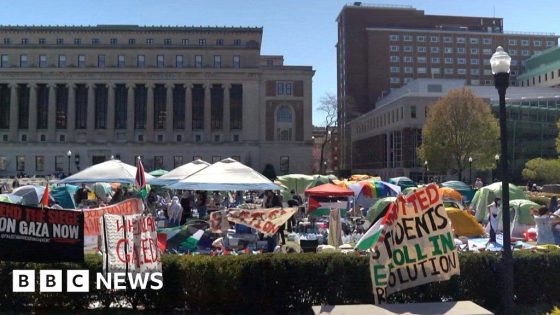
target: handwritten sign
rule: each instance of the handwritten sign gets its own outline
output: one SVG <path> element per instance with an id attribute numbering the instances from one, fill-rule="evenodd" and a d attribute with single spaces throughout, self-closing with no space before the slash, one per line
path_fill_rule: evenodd
<path id="1" fill-rule="evenodd" d="M 291 216 L 295 214 L 298 209 L 294 207 L 292 208 L 281 208 L 259 209 L 252 210 L 236 209 L 230 209 L 227 216 L 229 221 L 236 223 L 245 225 L 255 229 L 267 236 L 274 235 L 278 230 Z"/>
<path id="2" fill-rule="evenodd" d="M 0 260 L 36 262 L 58 262 L 62 261 L 77 262 L 82 262 L 84 258 L 83 248 L 84 244 L 83 215 L 80 211 L 32 207 L 0 202 Z"/>
<path id="3" fill-rule="evenodd" d="M 209 222 L 210 224 L 210 229 L 212 233 L 216 233 L 220 234 L 227 233 L 228 229 L 229 229 L 229 225 L 226 212 L 225 210 L 220 210 L 222 211 L 215 211 L 210 214 Z"/>
<path id="4" fill-rule="evenodd" d="M 157 241 L 156 223 L 151 215 L 109 215 L 105 214 L 100 218 L 101 224 L 101 239 L 103 258 L 103 268 L 104 272 L 127 272 L 134 273 L 161 272 L 161 259 Z"/>
<path id="5" fill-rule="evenodd" d="M 128 199 L 119 203 L 109 206 L 91 209 L 83 209 L 85 222 L 84 233 L 85 236 L 100 236 L 100 218 L 105 214 L 129 215 L 133 214 L 137 214 L 141 212 L 143 208 L 143 205 L 141 199 L 132 198 L 134 199 Z"/>
<path id="6" fill-rule="evenodd" d="M 398 195 L 396 206 L 391 206 L 383 219 L 382 233 L 370 254 L 370 272 L 375 302 L 379 304 L 387 301 L 387 297 L 392 293 L 408 288 L 436 281 L 448 280 L 451 276 L 460 273 L 459 261 L 450 222 L 441 199 L 437 185 L 431 184 L 408 195 Z"/>

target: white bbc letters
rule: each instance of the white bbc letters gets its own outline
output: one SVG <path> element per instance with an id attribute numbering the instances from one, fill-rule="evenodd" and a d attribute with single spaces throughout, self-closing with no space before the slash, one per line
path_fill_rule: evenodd
<path id="1" fill-rule="evenodd" d="M 40 270 L 40 292 L 62 292 L 62 270 Z"/>
<path id="2" fill-rule="evenodd" d="M 13 292 L 35 292 L 35 270 L 13 270 L 12 282 L 13 284 Z"/>
<path id="3" fill-rule="evenodd" d="M 67 270 L 67 292 L 89 292 L 89 270 Z"/>

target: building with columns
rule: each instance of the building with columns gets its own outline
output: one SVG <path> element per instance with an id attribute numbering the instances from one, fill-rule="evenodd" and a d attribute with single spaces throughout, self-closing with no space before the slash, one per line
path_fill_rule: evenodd
<path id="1" fill-rule="evenodd" d="M 197 158 L 213 162 L 231 156 L 260 171 L 268 164 L 272 164 L 278 173 L 310 173 L 312 145 L 312 79 L 314 72 L 310 66 L 284 66 L 282 56 L 261 56 L 262 28 L 236 27 L 153 27 L 129 25 L 99 25 L 85 27 L 63 26 L 2 26 L 0 32 L 0 176 L 64 173 L 73 172 L 114 157 L 133 165 L 135 156 L 141 155 L 146 169 L 171 169 Z"/>

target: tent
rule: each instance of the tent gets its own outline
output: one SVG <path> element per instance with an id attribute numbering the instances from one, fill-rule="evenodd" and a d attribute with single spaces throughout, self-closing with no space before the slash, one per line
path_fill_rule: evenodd
<path id="1" fill-rule="evenodd" d="M 407 177 L 393 177 L 395 178 L 390 178 L 388 182 L 392 184 L 397 185 L 401 187 L 401 189 L 406 189 L 404 188 L 412 187 L 416 188 L 417 186 L 417 184 L 409 178 Z"/>
<path id="2" fill-rule="evenodd" d="M 133 184 L 135 181 L 136 171 L 136 167 L 113 159 L 89 167 L 80 172 L 59 181 L 58 184 L 77 183 L 90 183 L 103 182 L 114 183 L 112 182 Z M 147 182 L 154 178 L 153 176 L 145 173 L 145 178 Z"/>
<path id="3" fill-rule="evenodd" d="M 289 175 L 278 176 L 277 179 L 279 181 L 284 185 L 290 190 L 294 190 L 296 193 L 301 194 L 308 188 L 315 179 L 312 175 L 298 174 L 287 174 Z"/>
<path id="4" fill-rule="evenodd" d="M 530 225 L 535 225 L 533 214 L 531 212 L 531 208 L 539 209 L 542 206 L 530 200 L 520 199 L 510 200 L 510 207 L 514 207 L 513 208 L 517 217 L 518 222 L 523 224 Z M 514 217 L 512 212 L 512 218 Z"/>
<path id="5" fill-rule="evenodd" d="M 148 183 L 152 185 L 158 185 L 162 186 L 175 184 L 180 180 L 184 179 L 193 174 L 209 166 L 210 164 L 200 159 L 198 159 L 193 161 L 186 164 L 182 165 L 159 177 L 148 180 Z"/>
<path id="6" fill-rule="evenodd" d="M 442 197 L 442 199 L 451 199 L 460 202 L 462 202 L 464 199 L 463 195 L 461 194 L 456 190 L 452 188 L 448 187 L 441 187 L 440 189 L 439 187 L 439 192 Z"/>
<path id="7" fill-rule="evenodd" d="M 61 185 L 63 186 L 54 187 L 50 192 L 51 195 L 60 206 L 66 209 L 75 209 L 76 205 L 74 197 L 80 186 L 70 185 Z"/>
<path id="8" fill-rule="evenodd" d="M 397 196 L 401 191 L 400 187 L 383 181 L 367 179 L 369 180 L 365 180 L 348 184 L 347 188 L 354 192 L 355 200 L 355 205 L 361 205 L 366 208 L 369 208 L 378 198 L 382 198 L 392 196 Z"/>
<path id="9" fill-rule="evenodd" d="M 149 172 L 149 174 L 155 177 L 159 177 L 168 173 L 168 171 L 163 169 L 159 169 Z"/>
<path id="10" fill-rule="evenodd" d="M 15 195 L 11 194 L 0 194 L 0 202 L 10 203 L 14 204 L 18 204 L 21 203 L 22 197 L 20 196 Z"/>
<path id="11" fill-rule="evenodd" d="M 305 196 L 316 196 L 333 197 L 337 197 L 352 196 L 355 194 L 352 190 L 334 185 L 335 184 L 325 184 L 311 188 L 305 190 Z"/>
<path id="12" fill-rule="evenodd" d="M 40 203 L 40 201 L 43 196 L 46 187 L 42 186 L 26 185 L 17 188 L 12 191 L 12 195 L 20 196 L 22 199 L 20 203 L 23 205 L 36 206 Z M 49 199 L 52 200 L 52 196 L 49 196 Z"/>
<path id="13" fill-rule="evenodd" d="M 475 190 L 470 186 L 463 182 L 459 181 L 446 181 L 448 182 L 444 182 L 440 185 L 443 187 L 448 187 L 453 189 L 459 192 L 463 197 L 463 201 L 468 204 L 469 203 L 470 203 L 475 193 Z"/>
<path id="14" fill-rule="evenodd" d="M 259 190 L 279 190 L 282 188 L 277 185 L 261 174 L 249 167 L 231 158 L 226 158 L 209 166 L 190 176 L 166 187 L 170 189 L 196 190 L 217 191 Z"/>
<path id="15" fill-rule="evenodd" d="M 478 222 L 486 222 L 488 219 L 488 215 L 487 206 L 493 202 L 496 197 L 502 198 L 502 182 L 497 182 L 490 185 L 483 187 L 476 192 L 472 200 L 471 205 L 471 209 L 475 211 L 475 216 Z M 520 188 L 510 183 L 509 186 L 509 200 L 522 199 L 527 199 L 525 192 Z M 498 222 L 501 222 L 501 219 L 499 218 Z"/>
<path id="16" fill-rule="evenodd" d="M 450 220 L 455 234 L 459 236 L 473 237 L 477 236 L 481 236 L 485 234 L 484 229 L 476 220 L 473 216 L 466 211 L 456 208 L 446 208 L 446 212 Z"/>

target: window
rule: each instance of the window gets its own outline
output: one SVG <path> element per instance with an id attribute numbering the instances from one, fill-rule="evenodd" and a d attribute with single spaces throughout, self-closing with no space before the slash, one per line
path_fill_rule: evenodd
<path id="1" fill-rule="evenodd" d="M 203 62 L 202 55 L 196 55 L 195 58 L 195 67 L 198 68 L 202 68 L 203 64 Z"/>
<path id="2" fill-rule="evenodd" d="M 406 52 L 411 52 L 413 51 L 412 46 L 403 46 L 403 51 Z"/>
<path id="3" fill-rule="evenodd" d="M 489 59 L 483 59 L 483 64 L 486 65 L 490 65 Z"/>
<path id="4" fill-rule="evenodd" d="M 44 156 L 35 156 L 35 171 L 44 171 Z"/>
<path id="5" fill-rule="evenodd" d="M 413 60 L 412 56 L 404 56 L 403 59 L 404 62 L 407 63 L 412 63 L 413 61 Z"/>
<path id="6" fill-rule="evenodd" d="M 11 39 L 9 38 L 4 38 L 3 42 L 5 42 L 3 43 L 8 45 L 11 44 Z"/>
<path id="7" fill-rule="evenodd" d="M 393 84 L 400 84 L 400 78 L 396 77 L 391 77 L 390 79 L 390 83 Z"/>
<path id="8" fill-rule="evenodd" d="M 412 105 L 410 108 L 411 119 L 412 117 L 413 119 L 416 118 L 416 106 Z"/>
<path id="9" fill-rule="evenodd" d="M 125 55 L 118 55 L 117 62 L 117 67 L 121 68 L 124 67 L 125 67 Z"/>
<path id="10" fill-rule="evenodd" d="M 390 61 L 393 62 L 399 62 L 399 58 L 400 60 L 399 56 L 390 56 Z"/>
<path id="11" fill-rule="evenodd" d="M 461 75 L 465 75 L 466 73 L 466 69 L 462 68 L 458 69 L 457 70 L 457 74 Z"/>
<path id="12" fill-rule="evenodd" d="M 522 56 L 529 56 L 529 50 L 522 50 L 521 52 Z"/>
<path id="13" fill-rule="evenodd" d="M 22 38 L 21 40 L 21 44 L 24 45 L 28 44 L 28 39 L 26 38 Z"/>
<path id="14" fill-rule="evenodd" d="M 25 68 L 28 67 L 28 56 L 24 54 L 20 55 L 20 66 L 21 68 Z"/>
<path id="15" fill-rule="evenodd" d="M 40 55 L 39 58 L 39 67 L 44 68 L 48 66 L 47 61 L 47 55 Z"/>
<path id="16" fill-rule="evenodd" d="M 418 46 L 417 48 L 417 52 L 420 53 L 425 53 L 426 51 L 426 47 L 424 46 Z"/>
<path id="17" fill-rule="evenodd" d="M 450 54 L 453 53 L 453 48 L 451 47 L 445 47 L 444 49 L 444 53 L 446 54 Z"/>
<path id="18" fill-rule="evenodd" d="M 413 80 L 413 78 L 408 77 L 404 78 L 404 81 L 403 81 L 405 84 Z"/>
<path id="19" fill-rule="evenodd" d="M 399 73 L 400 71 L 400 67 L 393 66 L 391 67 L 390 68 L 390 72 L 393 73 Z"/>
<path id="20" fill-rule="evenodd" d="M 56 44 L 59 45 L 63 45 L 64 43 L 64 42 L 63 38 L 57 38 L 56 40 Z"/>
<path id="21" fill-rule="evenodd" d="M 283 105 L 278 108 L 277 113 L 276 122 L 277 136 L 277 140 L 284 141 L 292 141 L 292 133 L 293 115 L 292 111 L 290 107 L 286 105 Z"/>
<path id="22" fill-rule="evenodd" d="M 98 55 L 98 67 L 100 68 L 104 68 L 105 66 L 105 55 Z"/>
<path id="23" fill-rule="evenodd" d="M 416 36 L 416 41 L 419 42 L 425 42 L 425 36 Z"/>
<path id="24" fill-rule="evenodd" d="M 482 51 L 484 55 L 491 55 L 493 54 L 491 49 L 483 49 Z"/>
<path id="25" fill-rule="evenodd" d="M 389 37 L 390 41 L 398 41 L 399 39 L 399 35 L 390 35 Z"/>
<path id="26" fill-rule="evenodd" d="M 86 66 L 86 59 L 85 55 L 79 55 L 78 58 L 78 67 L 83 68 Z"/>
<path id="27" fill-rule="evenodd" d="M 483 42 L 484 45 L 491 45 L 492 43 L 492 42 L 491 38 L 483 38 L 482 42 Z"/>
<path id="28" fill-rule="evenodd" d="M 214 135 L 213 140 L 216 144 L 217 143 L 221 142 L 221 136 L 219 135 Z"/>
<path id="29" fill-rule="evenodd" d="M 441 69 L 439 68 L 431 68 L 431 73 L 434 74 L 439 74 L 441 73 Z"/>
<path id="30" fill-rule="evenodd" d="M 511 65 L 513 66 L 517 66 L 518 65 L 518 61 L 516 60 L 511 60 Z"/>
<path id="31" fill-rule="evenodd" d="M 465 48 L 463 47 L 458 47 L 457 49 L 457 53 L 460 54 L 465 54 Z"/>
<path id="32" fill-rule="evenodd" d="M 189 40 L 187 39 L 182 39 L 181 42 L 183 46 L 188 46 L 189 44 Z"/>
<path id="33" fill-rule="evenodd" d="M 92 38 L 92 45 L 98 45 L 100 42 L 99 38 Z"/>
<path id="34" fill-rule="evenodd" d="M 439 42 L 439 37 L 437 36 L 430 36 L 430 42 L 435 43 Z"/>
<path id="35" fill-rule="evenodd" d="M 290 172 L 290 167 L 289 156 L 281 156 L 280 159 L 280 166 L 279 168 L 281 173 L 284 174 L 289 174 Z"/>
<path id="36" fill-rule="evenodd" d="M 436 64 L 440 63 L 440 58 L 436 57 L 432 57 L 434 58 L 431 58 L 431 63 Z"/>
<path id="37" fill-rule="evenodd" d="M 164 45 L 172 45 L 172 39 L 168 38 L 164 39 Z"/>
<path id="38" fill-rule="evenodd" d="M 61 68 L 62 68 L 66 67 L 66 56 L 64 55 L 59 55 L 58 58 L 58 67 Z"/>
<path id="39" fill-rule="evenodd" d="M 58 155 L 60 156 L 55 156 L 55 171 L 58 172 L 64 172 L 64 156 Z"/>
<path id="40" fill-rule="evenodd" d="M 431 47 L 430 50 L 431 53 L 439 53 L 440 49 L 439 51 L 439 47 Z"/>
<path id="41" fill-rule="evenodd" d="M 198 42 L 199 46 L 205 46 L 206 44 L 206 39 L 199 39 Z"/>
<path id="42" fill-rule="evenodd" d="M 239 136 L 238 134 L 234 134 L 233 136 L 232 134 L 232 142 L 239 142 Z"/>
<path id="43" fill-rule="evenodd" d="M 447 37 L 447 36 L 443 38 L 443 42 L 446 43 L 452 43 L 452 37 Z"/>
<path id="44" fill-rule="evenodd" d="M 456 39 L 456 43 L 459 44 L 464 44 L 465 42 L 465 38 L 463 37 L 457 37 Z"/>
<path id="45" fill-rule="evenodd" d="M 198 134 L 196 135 L 195 136 L 195 143 L 201 143 L 202 141 L 202 135 Z"/>
<path id="46" fill-rule="evenodd" d="M 222 39 L 217 39 L 216 41 L 216 45 L 219 46 L 223 46 L 224 44 L 224 40 Z"/>
<path id="47" fill-rule="evenodd" d="M 269 66 L 273 66 L 274 64 L 274 63 L 273 59 L 267 59 L 266 61 L 266 65 Z"/>
<path id="48" fill-rule="evenodd" d="M 404 72 L 407 73 L 413 73 L 413 68 L 411 67 L 404 67 Z"/>
<path id="49" fill-rule="evenodd" d="M 136 44 L 136 40 L 135 38 L 131 38 L 128 40 L 128 44 L 130 45 L 134 45 Z"/>
<path id="50" fill-rule="evenodd" d="M 444 63 L 447 64 L 452 64 L 453 62 L 453 58 L 444 58 Z"/>
<path id="51" fill-rule="evenodd" d="M 517 50 L 514 49 L 510 49 L 509 52 L 508 52 L 510 56 L 516 56 L 517 54 Z"/>
<path id="52" fill-rule="evenodd" d="M 478 69 L 470 69 L 470 74 L 473 75 L 480 75 L 480 70 Z"/>
<path id="53" fill-rule="evenodd" d="M 286 96 L 292 95 L 292 91 L 293 83 L 288 81 L 277 81 L 277 95 L 288 95 Z"/>
<path id="54" fill-rule="evenodd" d="M 164 156 L 154 156 L 154 169 L 163 169 Z"/>
<path id="55" fill-rule="evenodd" d="M 59 138 L 59 142 L 65 142 L 65 135 L 60 135 Z"/>
<path id="56" fill-rule="evenodd" d="M 22 135 L 21 136 L 21 142 L 26 142 L 27 140 L 27 136 L 28 135 L 24 134 Z"/>
<path id="57" fill-rule="evenodd" d="M 454 73 L 454 69 L 452 68 L 444 68 L 444 74 L 449 75 L 455 74 Z"/>
<path id="58" fill-rule="evenodd" d="M 41 136 L 40 134 L 40 142 L 45 142 L 46 140 L 46 135 L 42 134 Z"/>
<path id="59" fill-rule="evenodd" d="M 178 134 L 177 136 L 176 134 L 176 142 L 182 142 L 182 135 Z"/>
<path id="60" fill-rule="evenodd" d="M 176 168 L 183 165 L 183 156 L 174 156 L 174 168 Z"/>
<path id="61" fill-rule="evenodd" d="M 478 65 L 479 63 L 479 59 L 470 59 L 470 64 L 474 65 Z"/>
<path id="62" fill-rule="evenodd" d="M 464 58 L 457 58 L 457 63 L 460 64 L 466 64 L 466 59 Z"/>
<path id="63" fill-rule="evenodd" d="M 551 47 L 555 45 L 555 42 L 553 41 L 546 41 L 546 45 L 547 47 Z"/>
<path id="64" fill-rule="evenodd" d="M 533 43 L 533 45 L 538 47 L 541 46 L 542 42 L 541 40 L 534 40 Z"/>
<path id="65" fill-rule="evenodd" d="M 140 68 L 144 68 L 145 66 L 145 56 L 143 55 L 138 55 L 137 58 L 137 67 Z"/>
<path id="66" fill-rule="evenodd" d="M 390 46 L 390 51 L 393 52 L 398 52 L 399 50 L 399 46 L 392 46 L 394 45 Z"/>
<path id="67" fill-rule="evenodd" d="M 74 45 L 81 45 L 81 38 L 74 38 Z"/>
<path id="68" fill-rule="evenodd" d="M 24 172 L 25 170 L 25 156 L 16 156 L 16 171 L 20 172 Z"/>
<path id="69" fill-rule="evenodd" d="M 529 40 L 521 40 L 520 43 L 521 41 L 521 46 L 529 46 Z"/>
<path id="70" fill-rule="evenodd" d="M 508 45 L 513 46 L 517 45 L 517 40 L 513 39 L 509 39 L 508 41 Z"/>
<path id="71" fill-rule="evenodd" d="M 45 45 L 46 43 L 46 39 L 44 38 L 39 38 L 38 43 L 41 45 Z"/>
<path id="72" fill-rule="evenodd" d="M 233 58 L 233 68 L 240 68 L 240 56 L 238 55 L 234 55 Z"/>
<path id="73" fill-rule="evenodd" d="M 417 70 L 417 74 L 426 74 L 427 70 L 425 67 L 418 67 Z"/>
<path id="74" fill-rule="evenodd" d="M 413 37 L 410 35 L 403 35 L 403 40 L 406 41 L 412 41 Z"/>
<path id="75" fill-rule="evenodd" d="M 219 55 L 215 55 L 214 58 L 214 68 L 221 68 L 222 64 L 221 60 L 221 56 Z"/>
<path id="76" fill-rule="evenodd" d="M 162 68 L 165 67 L 164 60 L 164 55 L 157 55 L 157 66 L 158 68 Z"/>
<path id="77" fill-rule="evenodd" d="M 478 54 L 479 52 L 480 51 L 476 48 L 471 48 L 470 50 L 470 54 Z"/>
<path id="78" fill-rule="evenodd" d="M 176 58 L 176 68 L 183 68 L 183 55 L 177 55 Z"/>
<path id="79" fill-rule="evenodd" d="M 146 45 L 152 45 L 154 41 L 153 38 L 147 38 L 146 41 Z"/>
<path id="80" fill-rule="evenodd" d="M 159 134 L 158 136 L 157 134 L 157 142 L 163 142 L 163 135 Z"/>

